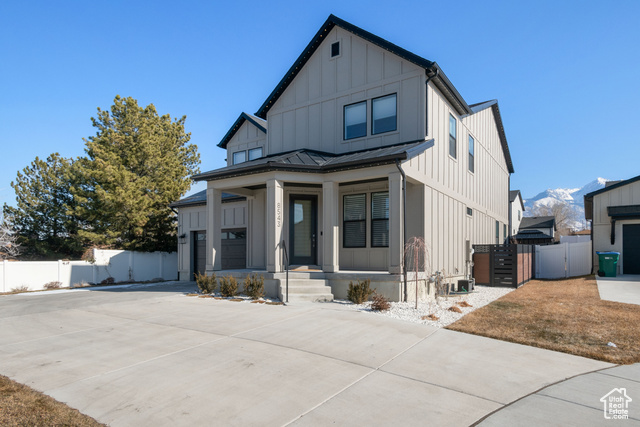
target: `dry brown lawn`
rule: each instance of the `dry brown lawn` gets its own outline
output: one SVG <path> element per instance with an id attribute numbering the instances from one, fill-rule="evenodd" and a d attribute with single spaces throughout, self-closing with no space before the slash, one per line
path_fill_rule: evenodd
<path id="1" fill-rule="evenodd" d="M 50 397 L 0 375 L 0 426 L 103 426 L 104 425 L 85 415 Z"/>
<path id="2" fill-rule="evenodd" d="M 572 354 L 618 364 L 628 364 L 640 362 L 640 306 L 600 300 L 596 282 L 593 276 L 562 280 L 546 281 L 534 280 L 488 305 L 470 313 L 448 327 L 449 329 Z M 618 347 L 608 346 L 609 341 Z"/>

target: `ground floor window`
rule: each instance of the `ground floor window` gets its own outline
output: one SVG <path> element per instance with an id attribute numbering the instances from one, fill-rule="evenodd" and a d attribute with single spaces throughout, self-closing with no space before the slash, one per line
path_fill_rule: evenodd
<path id="1" fill-rule="evenodd" d="M 387 192 L 371 193 L 371 247 L 389 247 L 389 193 Z"/>
<path id="2" fill-rule="evenodd" d="M 366 194 L 357 194 L 353 195 L 345 195 L 343 198 L 343 247 L 348 248 L 362 248 L 366 247 Z"/>

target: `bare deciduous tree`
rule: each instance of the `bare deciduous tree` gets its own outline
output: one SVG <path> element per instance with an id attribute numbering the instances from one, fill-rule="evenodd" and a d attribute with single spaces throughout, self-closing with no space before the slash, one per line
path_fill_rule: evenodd
<path id="1" fill-rule="evenodd" d="M 551 216 L 555 217 L 557 231 L 556 236 L 559 241 L 559 236 L 568 235 L 572 229 L 573 223 L 577 220 L 575 212 L 567 202 L 561 201 L 557 201 L 549 206 L 545 205 L 539 205 L 532 209 L 531 212 L 534 216 Z"/>
<path id="2" fill-rule="evenodd" d="M 5 216 L 0 217 L 0 259 L 4 259 L 16 257 L 20 254 L 20 246 L 17 242 L 18 237 L 10 223 Z"/>

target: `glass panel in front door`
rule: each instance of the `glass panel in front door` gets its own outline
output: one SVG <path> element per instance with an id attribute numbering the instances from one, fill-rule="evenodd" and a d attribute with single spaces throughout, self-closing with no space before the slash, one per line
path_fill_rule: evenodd
<path id="1" fill-rule="evenodd" d="M 315 236 L 313 236 L 313 217 L 312 213 L 313 205 L 312 200 L 294 200 L 293 218 L 294 234 L 293 256 L 296 258 L 307 258 L 312 257 L 313 243 L 312 241 Z"/>

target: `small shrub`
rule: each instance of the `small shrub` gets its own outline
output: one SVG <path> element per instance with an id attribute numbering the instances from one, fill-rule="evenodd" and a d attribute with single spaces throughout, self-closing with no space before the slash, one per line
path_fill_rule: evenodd
<path id="1" fill-rule="evenodd" d="M 459 307 L 455 306 L 452 306 L 448 308 L 448 310 L 454 312 L 458 313 L 462 313 L 462 311 Z"/>
<path id="2" fill-rule="evenodd" d="M 471 304 L 466 301 L 463 301 L 459 303 L 459 306 L 462 307 L 474 307 Z"/>
<path id="3" fill-rule="evenodd" d="M 226 276 L 219 279 L 220 288 L 220 292 L 223 297 L 233 297 L 237 294 L 238 290 L 238 283 L 236 278 L 232 276 Z"/>
<path id="4" fill-rule="evenodd" d="M 368 300 L 372 294 L 373 294 L 374 290 L 370 289 L 370 279 L 366 279 L 362 281 L 358 280 L 354 286 L 353 282 L 349 282 L 348 295 L 348 299 L 356 304 L 361 304 Z"/>
<path id="5" fill-rule="evenodd" d="M 387 298 L 382 295 L 378 294 L 374 291 L 374 295 L 372 299 L 371 308 L 371 310 L 376 311 L 384 311 L 389 310 L 391 306 Z"/>
<path id="6" fill-rule="evenodd" d="M 256 273 L 251 275 L 247 275 L 244 280 L 244 293 L 248 296 L 255 300 L 262 298 L 265 294 L 264 291 L 264 278 L 262 275 L 258 277 Z"/>
<path id="7" fill-rule="evenodd" d="M 59 289 L 61 287 L 62 283 L 62 282 L 57 281 L 53 281 L 45 284 L 43 287 L 47 290 Z"/>
<path id="8" fill-rule="evenodd" d="M 108 277 L 100 282 L 101 285 L 106 285 L 113 284 L 115 283 L 115 279 L 112 277 Z"/>
<path id="9" fill-rule="evenodd" d="M 25 285 L 23 285 L 15 288 L 11 288 L 11 293 L 18 293 L 27 292 L 29 291 L 29 287 Z"/>
<path id="10" fill-rule="evenodd" d="M 432 313 L 433 314 L 426 315 L 421 318 L 423 320 L 428 320 L 435 321 L 439 320 L 439 317 Z"/>
<path id="11" fill-rule="evenodd" d="M 203 294 L 210 294 L 215 292 L 217 282 L 216 281 L 216 276 L 214 272 L 211 276 L 204 274 L 196 273 L 195 277 L 197 286 Z"/>

